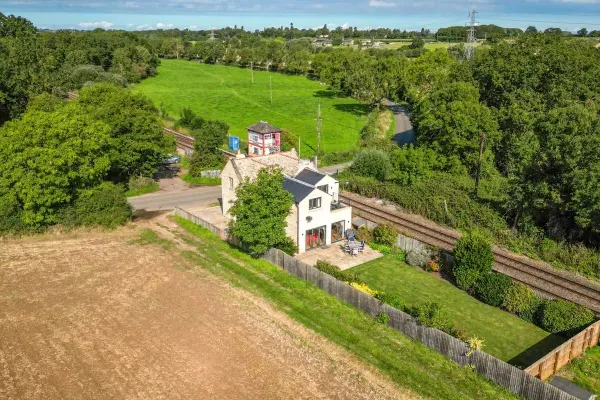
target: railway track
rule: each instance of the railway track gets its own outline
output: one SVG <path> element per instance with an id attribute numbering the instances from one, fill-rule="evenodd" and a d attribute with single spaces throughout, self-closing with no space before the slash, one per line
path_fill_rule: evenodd
<path id="1" fill-rule="evenodd" d="M 540 294 L 554 298 L 561 298 L 584 306 L 600 314 L 600 285 L 589 280 L 564 270 L 558 270 L 547 264 L 527 257 L 515 254 L 507 250 L 493 246 L 494 260 L 493 269 L 527 285 Z M 458 232 L 435 224 L 418 216 L 376 206 L 372 200 L 347 192 L 339 193 L 339 200 L 353 207 L 356 214 L 378 223 L 388 223 L 394 226 L 401 232 L 428 245 L 452 252 L 457 239 L 462 235 Z"/>
<path id="2" fill-rule="evenodd" d="M 174 136 L 176 140 L 177 145 L 185 150 L 189 150 L 193 151 L 194 147 L 194 143 L 195 139 L 193 137 L 185 135 L 181 133 L 171 129 L 164 127 L 163 128 L 164 132 L 166 133 Z"/>

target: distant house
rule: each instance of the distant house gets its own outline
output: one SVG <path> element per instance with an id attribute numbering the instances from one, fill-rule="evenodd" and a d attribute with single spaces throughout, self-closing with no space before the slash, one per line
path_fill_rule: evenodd
<path id="1" fill-rule="evenodd" d="M 281 129 L 271 125 L 263 121 L 261 121 L 247 128 L 248 132 L 248 155 L 253 156 L 262 156 L 280 152 L 281 140 Z"/>
<path id="2" fill-rule="evenodd" d="M 333 46 L 333 43 L 331 39 L 323 38 L 318 38 L 314 40 L 313 43 L 316 47 L 329 47 Z"/>
<path id="3" fill-rule="evenodd" d="M 245 157 L 241 155 L 228 161 L 221 174 L 222 190 L 223 214 L 227 216 L 232 204 L 236 198 L 235 189 L 246 179 L 253 181 L 261 169 L 269 167 L 278 167 L 284 175 L 283 188 L 293 195 L 294 204 L 287 219 L 286 233 L 297 245 L 300 253 L 315 248 L 331 244 L 344 239 L 346 229 L 351 228 L 352 209 L 338 201 L 339 187 L 339 182 L 330 176 L 318 172 L 313 162 L 299 159 L 296 150 L 287 152 L 276 153 L 264 156 Z"/>
<path id="4" fill-rule="evenodd" d="M 347 46 L 352 46 L 354 44 L 354 40 L 350 39 L 345 39 L 342 41 L 342 45 Z"/>

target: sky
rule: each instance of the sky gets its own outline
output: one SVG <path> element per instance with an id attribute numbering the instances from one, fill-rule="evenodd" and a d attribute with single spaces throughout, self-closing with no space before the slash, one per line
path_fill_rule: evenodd
<path id="1" fill-rule="evenodd" d="M 416 30 L 423 28 L 435 30 L 441 27 L 466 24 L 468 11 L 476 8 L 479 23 L 521 28 L 533 25 L 541 29 L 549 27 L 558 27 L 564 30 L 575 31 L 583 27 L 600 30 L 600 0 L 364 0 L 125 0 L 0 0 L 0 12 L 22 16 L 32 21 L 38 28 L 57 29 L 92 29 L 96 28 L 136 30 L 151 29 L 186 28 L 194 30 L 237 26 L 253 30 L 273 26 L 288 26 L 292 22 L 296 28 L 316 28 L 327 24 L 328 28 L 355 26 L 361 29 L 383 27 Z"/>

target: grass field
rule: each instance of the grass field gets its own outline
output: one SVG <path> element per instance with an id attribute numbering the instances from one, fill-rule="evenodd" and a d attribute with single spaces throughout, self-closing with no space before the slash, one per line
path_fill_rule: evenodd
<path id="1" fill-rule="evenodd" d="M 215 119 L 224 121 L 230 125 L 230 135 L 239 135 L 243 140 L 247 139 L 247 127 L 261 120 L 266 121 L 280 128 L 287 129 L 299 136 L 302 142 L 301 148 L 302 156 L 309 156 L 315 153 L 317 139 L 316 129 L 317 107 L 321 103 L 322 126 L 321 149 L 326 152 L 348 149 L 354 147 L 357 142 L 369 111 L 368 107 L 350 98 L 339 97 L 325 86 L 304 77 L 254 71 L 254 84 L 251 84 L 251 70 L 234 67 L 202 64 L 180 60 L 162 60 L 157 76 L 146 80 L 137 85 L 134 89 L 148 95 L 158 107 L 162 102 L 170 115 L 177 116 L 187 106 L 206 119 Z M 273 96 L 273 104 L 270 103 L 269 82 L 270 75 L 272 80 Z"/>
<path id="2" fill-rule="evenodd" d="M 600 347 L 596 346 L 588 350 L 581 356 L 572 361 L 572 362 L 561 370 L 558 375 L 570 380 L 576 384 L 596 394 L 600 394 Z"/>
<path id="3" fill-rule="evenodd" d="M 184 253 L 200 267 L 230 282 L 235 286 L 265 298 L 272 305 L 300 323 L 353 353 L 361 360 L 373 365 L 387 375 L 399 386 L 415 392 L 423 398 L 452 400 L 457 399 L 497 400 L 518 398 L 477 374 L 469 367 L 460 367 L 436 352 L 388 327 L 376 322 L 374 318 L 337 299 L 311 284 L 289 274 L 264 260 L 255 259 L 222 241 L 215 235 L 203 228 L 176 216 L 177 223 L 194 236 L 196 240 L 184 239 L 188 246 L 194 246 L 197 251 Z M 353 398 L 348 395 L 342 397 Z"/>
<path id="4" fill-rule="evenodd" d="M 353 268 L 349 271 L 359 272 L 364 281 L 373 289 L 397 294 L 410 305 L 419 305 L 429 301 L 436 301 L 444 307 L 455 326 L 465 331 L 469 337 L 474 336 L 484 340 L 484 351 L 498 358 L 518 366 L 527 366 L 552 349 L 560 344 L 563 340 L 511 314 L 485 304 L 445 281 L 437 278 L 422 270 L 410 266 L 391 255 L 380 258 Z M 523 354 L 527 349 L 531 351 Z"/>

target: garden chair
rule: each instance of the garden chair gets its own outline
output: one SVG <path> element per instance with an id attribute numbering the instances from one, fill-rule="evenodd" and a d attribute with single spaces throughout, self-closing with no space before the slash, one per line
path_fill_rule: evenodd
<path id="1" fill-rule="evenodd" d="M 364 251 L 365 245 L 365 241 L 361 241 L 360 244 L 359 248 L 359 252 L 362 253 Z"/>

